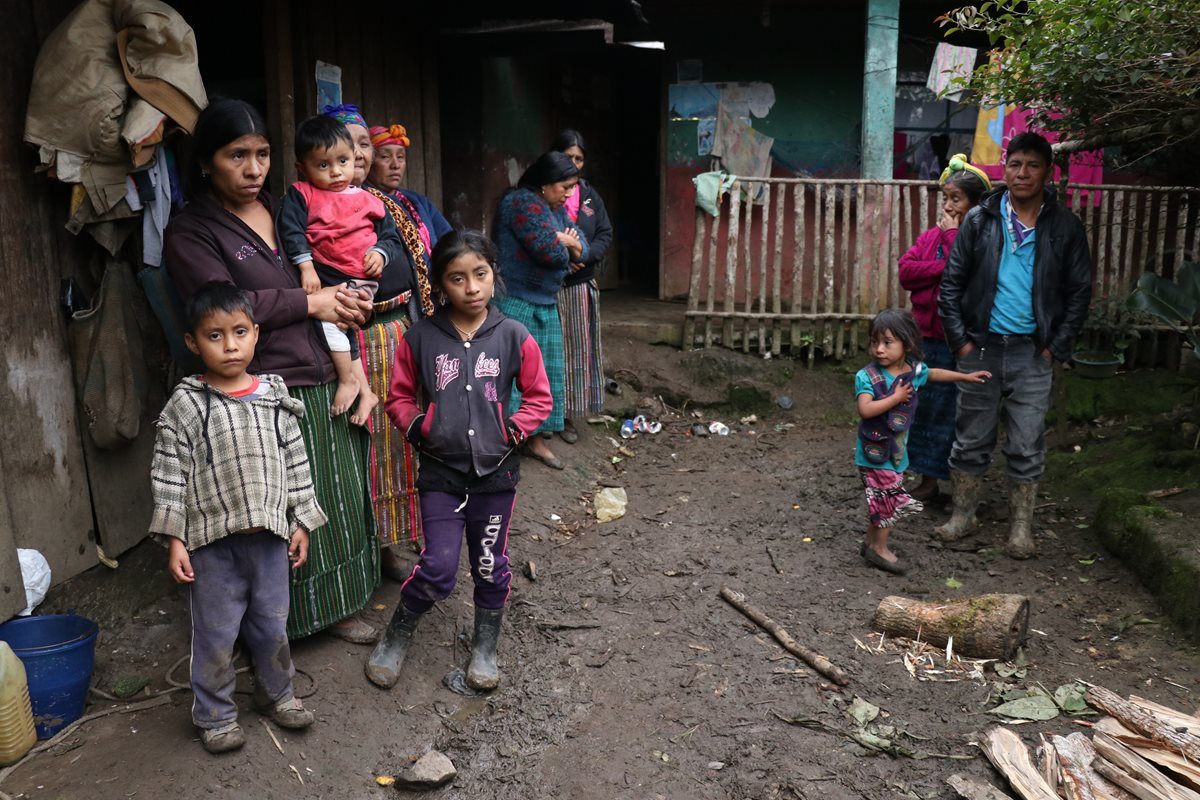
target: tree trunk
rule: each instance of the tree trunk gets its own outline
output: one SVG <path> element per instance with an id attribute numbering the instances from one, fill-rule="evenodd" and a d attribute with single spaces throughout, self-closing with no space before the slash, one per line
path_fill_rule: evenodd
<path id="1" fill-rule="evenodd" d="M 885 597 L 880 603 L 873 621 L 873 627 L 888 634 L 920 639 L 936 646 L 944 646 L 953 636 L 955 652 L 972 657 L 1011 659 L 1028 636 L 1029 599 L 1021 595 L 989 594 L 942 603 L 926 602 L 895 596 Z"/>

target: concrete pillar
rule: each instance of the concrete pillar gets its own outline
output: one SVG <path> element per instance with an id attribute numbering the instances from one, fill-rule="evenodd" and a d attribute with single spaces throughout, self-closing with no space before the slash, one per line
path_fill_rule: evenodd
<path id="1" fill-rule="evenodd" d="M 868 179 L 890 179 L 893 174 L 893 135 L 895 119 L 896 78 L 900 0 L 867 0 L 866 42 L 864 71 L 861 152 L 861 177 Z"/>

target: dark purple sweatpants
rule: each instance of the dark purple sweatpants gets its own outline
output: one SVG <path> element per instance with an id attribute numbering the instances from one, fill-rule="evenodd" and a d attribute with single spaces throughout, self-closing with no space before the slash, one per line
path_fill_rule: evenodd
<path id="1" fill-rule="evenodd" d="M 402 587 L 402 602 L 409 611 L 416 614 L 425 613 L 436 602 L 448 597 L 455 587 L 464 531 L 466 536 L 471 571 L 475 586 L 474 602 L 477 607 L 488 609 L 502 609 L 507 599 L 511 577 L 507 552 L 508 533 L 515 502 L 515 490 L 501 492 L 469 495 L 430 491 L 420 491 L 420 503 L 425 544 L 418 562 Z"/>
<path id="2" fill-rule="evenodd" d="M 294 671 L 286 629 L 289 610 L 289 564 L 286 540 L 270 532 L 231 534 L 189 554 L 196 580 L 189 586 L 192 628 L 191 677 L 194 699 L 192 710 L 193 722 L 198 728 L 218 728 L 236 720 L 238 710 L 233 697 L 236 677 L 232 658 L 236 639 L 240 632 L 254 663 L 255 679 L 274 704 L 293 697 L 292 678 Z"/>

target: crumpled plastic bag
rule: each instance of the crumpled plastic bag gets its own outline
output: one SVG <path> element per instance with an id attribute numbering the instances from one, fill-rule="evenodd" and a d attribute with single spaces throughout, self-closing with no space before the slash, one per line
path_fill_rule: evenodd
<path id="1" fill-rule="evenodd" d="M 595 495 L 594 503 L 595 515 L 598 521 L 602 523 L 614 520 L 624 516 L 628 500 L 625 488 L 604 488 Z"/>
<path id="2" fill-rule="evenodd" d="M 38 550 L 18 548 L 17 552 L 25 590 L 27 605 L 22 611 L 18 612 L 18 616 L 30 616 L 33 611 L 44 599 L 51 584 L 51 568 L 45 557 Z"/>

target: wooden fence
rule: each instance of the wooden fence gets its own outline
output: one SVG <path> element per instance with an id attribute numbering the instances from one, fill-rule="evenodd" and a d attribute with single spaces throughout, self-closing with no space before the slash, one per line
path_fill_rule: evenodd
<path id="1" fill-rule="evenodd" d="M 924 230 L 934 225 L 942 204 L 936 182 L 902 180 L 882 181 L 790 178 L 736 179 L 716 218 L 697 209 L 683 347 L 720 345 L 778 355 L 785 349 L 813 363 L 817 352 L 840 359 L 855 354 L 865 342 L 865 324 L 882 308 L 908 305 L 908 293 L 898 285 L 898 259 Z M 1072 185 L 1068 187 L 1069 206 L 1085 223 L 1093 258 L 1095 287 L 1089 331 L 1094 340 L 1135 325 L 1124 309 L 1124 301 L 1143 270 L 1171 276 L 1181 257 L 1193 261 L 1200 188 L 1112 185 Z M 1158 336 L 1153 334 L 1153 353 L 1142 358 L 1156 359 Z"/>

